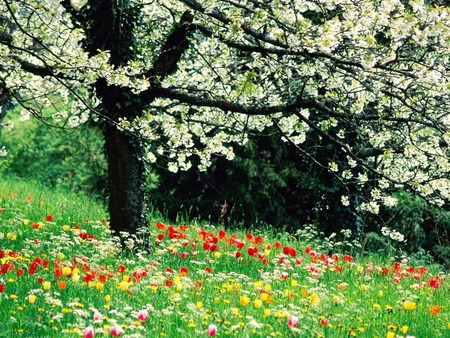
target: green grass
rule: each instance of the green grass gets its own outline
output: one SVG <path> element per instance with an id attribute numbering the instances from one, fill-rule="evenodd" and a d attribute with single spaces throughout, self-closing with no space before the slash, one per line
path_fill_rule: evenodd
<path id="1" fill-rule="evenodd" d="M 208 337 L 208 327 L 215 325 L 219 337 L 450 337 L 449 275 L 437 266 L 421 266 L 406 259 L 402 262 L 370 255 L 358 258 L 337 251 L 336 256 L 321 254 L 319 243 L 314 243 L 314 251 L 308 246 L 312 243 L 299 242 L 287 234 L 274 234 L 268 229 L 250 234 L 238 230 L 233 232 L 203 224 L 189 223 L 170 226 L 155 218 L 149 230 L 128 239 L 128 249 L 121 251 L 110 235 L 105 220 L 107 216 L 102 205 L 86 198 L 66 191 L 46 189 L 35 183 L 10 179 L 0 182 L 0 337 L 82 337 L 86 328 L 93 328 L 96 337 L 108 336 L 117 323 L 123 330 L 122 337 Z M 149 238 L 152 244 L 153 254 L 138 251 L 139 244 Z M 137 314 L 142 310 L 149 311 L 148 319 L 140 321 Z M 295 327 L 290 326 L 295 316 L 299 320 Z"/>

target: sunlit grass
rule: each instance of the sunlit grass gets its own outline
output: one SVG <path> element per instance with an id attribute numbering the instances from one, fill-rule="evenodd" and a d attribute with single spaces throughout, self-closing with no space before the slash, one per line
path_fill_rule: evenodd
<path id="1" fill-rule="evenodd" d="M 106 336 L 143 337 L 198 337 L 217 336 L 254 337 L 450 337 L 449 274 L 434 266 L 421 266 L 409 261 L 384 260 L 373 256 L 356 257 L 344 252 L 323 252 L 286 234 L 233 232 L 207 225 L 191 223 L 172 225 L 154 220 L 149 231 L 127 239 L 128 250 L 121 251 L 109 233 L 103 207 L 83 197 L 10 181 L 0 183 L 0 336 L 11 337 L 97 337 Z M 152 244 L 152 254 L 138 249 L 149 237 Z"/>

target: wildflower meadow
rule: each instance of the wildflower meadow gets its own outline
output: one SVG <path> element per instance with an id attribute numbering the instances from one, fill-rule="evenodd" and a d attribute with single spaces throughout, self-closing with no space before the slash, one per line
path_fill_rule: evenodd
<path id="1" fill-rule="evenodd" d="M 133 236 L 123 235 L 123 248 L 108 230 L 107 215 L 102 206 L 93 200 L 67 192 L 44 189 L 25 183 L 10 180 L 0 184 L 0 337 L 119 337 L 371 337 L 450 337 L 449 273 L 437 265 L 414 261 L 406 257 L 394 256 L 386 258 L 361 252 L 355 244 L 327 242 L 327 246 L 318 240 L 305 243 L 294 235 L 272 233 L 269 228 L 250 231 L 225 229 L 200 222 L 180 222 L 172 225 L 159 216 L 149 215 L 152 227 Z"/>

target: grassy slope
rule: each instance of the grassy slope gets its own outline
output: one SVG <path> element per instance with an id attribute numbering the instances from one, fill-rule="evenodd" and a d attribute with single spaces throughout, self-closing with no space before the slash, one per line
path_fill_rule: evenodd
<path id="1" fill-rule="evenodd" d="M 0 304 L 0 337 L 79 337 L 87 327 L 93 327 L 96 336 L 108 336 L 114 324 L 120 324 L 125 337 L 206 337 L 209 325 L 217 325 L 217 336 L 249 337 L 254 336 L 349 337 L 450 337 L 449 275 L 435 267 L 422 268 L 410 262 L 394 265 L 394 261 L 371 256 L 352 260 L 341 252 L 331 257 L 309 251 L 307 243 L 302 243 L 285 234 L 273 234 L 267 230 L 249 235 L 239 230 L 233 233 L 210 226 L 194 224 L 168 226 L 155 217 L 148 232 L 128 239 L 130 249 L 122 252 L 112 240 L 102 219 L 108 218 L 102 205 L 79 195 L 44 188 L 36 183 L 10 179 L 0 181 Z M 153 254 L 136 251 L 134 245 L 149 237 L 153 247 Z M 145 321 L 138 321 L 139 310 L 147 310 L 151 316 Z M 289 327 L 288 320 L 292 315 L 300 319 L 296 327 Z M 100 320 L 93 319 L 96 312 L 100 314 Z"/>

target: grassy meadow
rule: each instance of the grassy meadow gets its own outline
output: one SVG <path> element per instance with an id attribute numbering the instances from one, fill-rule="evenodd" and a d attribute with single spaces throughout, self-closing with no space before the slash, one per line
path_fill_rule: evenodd
<path id="1" fill-rule="evenodd" d="M 125 238 L 126 246 L 122 251 L 107 229 L 107 214 L 103 206 L 91 199 L 65 191 L 47 189 L 36 183 L 2 179 L 0 186 L 0 337 L 98 337 L 111 336 L 134 337 L 386 337 L 450 337 L 450 306 L 449 273 L 438 266 L 392 257 L 387 259 L 367 254 L 360 256 L 358 248 L 348 243 L 334 243 L 335 251 L 329 252 L 320 241 L 303 242 L 287 234 L 274 234 L 269 229 L 249 231 L 232 231 L 201 223 L 170 224 L 158 216 L 149 216 L 151 227 L 135 236 Z M 139 250 L 149 241 L 151 252 Z"/>

